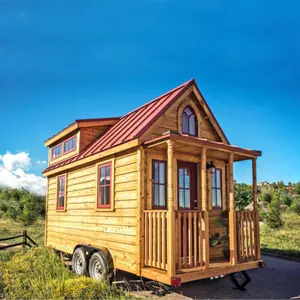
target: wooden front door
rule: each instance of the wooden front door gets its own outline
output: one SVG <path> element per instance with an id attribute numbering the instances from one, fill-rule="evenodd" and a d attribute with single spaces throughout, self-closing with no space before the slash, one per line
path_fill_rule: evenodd
<path id="1" fill-rule="evenodd" d="M 178 164 L 178 209 L 181 210 L 198 209 L 197 186 L 197 163 L 191 163 L 179 161 Z"/>

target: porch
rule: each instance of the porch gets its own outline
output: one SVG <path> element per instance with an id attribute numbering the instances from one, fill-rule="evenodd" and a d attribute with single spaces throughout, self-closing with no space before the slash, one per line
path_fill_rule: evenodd
<path id="1" fill-rule="evenodd" d="M 145 143 L 145 151 L 152 151 L 153 155 L 148 155 L 148 161 L 144 170 L 150 175 L 145 181 L 145 185 L 150 184 L 150 176 L 152 172 L 149 168 L 153 156 L 157 159 L 164 159 L 167 163 L 167 206 L 163 209 L 155 209 L 151 204 L 151 195 L 145 196 L 142 208 L 141 239 L 141 275 L 156 280 L 170 284 L 173 278 L 180 278 L 184 282 L 235 272 L 258 267 L 261 260 L 259 241 L 259 225 L 257 205 L 256 158 L 262 154 L 258 151 L 253 151 L 193 137 L 189 137 L 171 133 L 163 136 Z M 222 188 L 224 198 L 222 207 L 222 211 L 226 212 L 228 220 L 229 242 L 229 259 L 212 260 L 210 242 L 210 218 L 214 212 L 207 198 L 211 198 L 209 186 L 211 185 L 206 165 L 211 161 L 219 161 L 225 164 L 224 180 L 226 184 Z M 235 211 L 234 190 L 233 167 L 235 161 L 248 160 L 252 160 L 252 170 L 254 207 L 252 211 Z M 178 161 L 185 161 L 197 164 L 196 191 L 195 207 L 185 208 L 180 207 L 178 187 Z M 153 188 L 149 186 L 148 193 Z"/>

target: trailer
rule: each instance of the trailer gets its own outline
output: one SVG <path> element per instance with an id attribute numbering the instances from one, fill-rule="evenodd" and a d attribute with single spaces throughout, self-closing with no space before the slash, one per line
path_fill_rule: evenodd
<path id="1" fill-rule="evenodd" d="M 48 182 L 46 208 L 45 240 L 47 245 L 72 256 L 73 269 L 76 274 L 87 274 L 92 277 L 107 280 L 116 268 L 168 285 L 177 286 L 183 283 L 206 278 L 214 278 L 264 266 L 260 251 L 257 194 L 256 163 L 261 152 L 231 145 L 196 84 L 195 80 L 191 80 L 121 117 L 77 120 L 46 141 L 45 146 L 49 148 L 49 165 L 43 173 Z M 253 209 L 249 211 L 239 211 L 235 208 L 233 163 L 245 160 L 251 160 L 253 175 Z"/>

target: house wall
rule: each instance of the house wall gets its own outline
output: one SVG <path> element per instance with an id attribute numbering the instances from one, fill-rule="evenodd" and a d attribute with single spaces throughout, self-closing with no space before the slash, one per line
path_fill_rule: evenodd
<path id="1" fill-rule="evenodd" d="M 143 136 L 141 140 L 145 141 L 160 136 L 164 133 L 170 130 L 177 132 L 181 132 L 180 124 L 179 119 L 178 112 L 182 103 L 184 102 L 187 103 L 192 102 L 198 109 L 200 116 L 200 137 L 206 139 L 220 142 L 222 141 L 210 121 L 207 115 L 194 94 L 190 93 L 189 95 L 183 98 L 179 98 L 159 119 Z"/>
<path id="2" fill-rule="evenodd" d="M 57 176 L 48 177 L 48 193 L 46 231 L 46 244 L 58 250 L 72 254 L 74 249 L 77 244 L 90 244 L 96 247 L 104 247 L 108 248 L 113 258 L 115 267 L 127 271 L 135 273 L 137 260 L 137 155 L 136 151 L 119 154 L 111 158 L 114 162 L 114 171 L 113 175 L 114 187 L 114 211 L 104 211 L 96 210 L 96 165 L 102 161 L 98 161 L 91 165 L 72 170 L 67 173 L 67 181 L 66 212 L 56 211 L 57 180 Z"/>
<path id="3" fill-rule="evenodd" d="M 80 135 L 79 152 L 81 152 L 83 150 L 99 137 L 104 134 L 104 132 L 110 127 L 108 126 L 101 126 L 97 127 L 81 128 L 80 131 Z"/>

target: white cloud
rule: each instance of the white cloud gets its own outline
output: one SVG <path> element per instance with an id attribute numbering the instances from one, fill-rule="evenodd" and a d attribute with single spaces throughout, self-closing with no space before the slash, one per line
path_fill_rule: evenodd
<path id="1" fill-rule="evenodd" d="M 41 160 L 38 160 L 34 163 L 37 163 L 35 164 L 41 167 L 42 167 L 48 163 L 44 160 L 40 161 Z"/>
<path id="2" fill-rule="evenodd" d="M 0 154 L 0 162 L 1 160 L 4 166 L 0 165 L 0 186 L 3 186 L 13 188 L 23 188 L 35 194 L 42 195 L 46 195 L 46 179 L 40 176 L 38 176 L 32 173 L 26 173 L 26 172 L 30 166 L 30 158 L 28 153 L 22 152 L 16 154 L 12 154 L 8 152 L 2 156 Z"/>
<path id="3" fill-rule="evenodd" d="M 21 168 L 26 169 L 30 166 L 30 162 L 29 153 L 21 152 L 16 154 L 12 154 L 9 152 L 8 152 L 2 156 L 1 154 L 0 157 L 0 161 L 2 161 L 5 168 L 6 169 L 10 171 L 12 171 L 18 168 Z"/>

